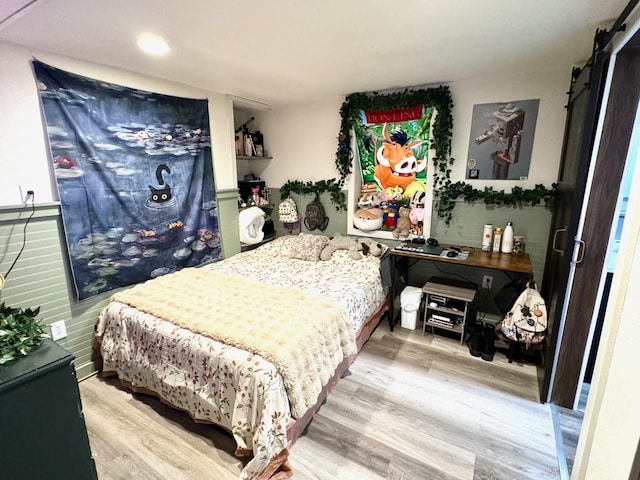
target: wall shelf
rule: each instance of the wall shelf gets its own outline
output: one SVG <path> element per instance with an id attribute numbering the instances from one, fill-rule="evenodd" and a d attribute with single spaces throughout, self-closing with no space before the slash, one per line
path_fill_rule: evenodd
<path id="1" fill-rule="evenodd" d="M 270 160 L 274 157 L 266 156 L 237 156 L 236 159 L 241 160 Z"/>

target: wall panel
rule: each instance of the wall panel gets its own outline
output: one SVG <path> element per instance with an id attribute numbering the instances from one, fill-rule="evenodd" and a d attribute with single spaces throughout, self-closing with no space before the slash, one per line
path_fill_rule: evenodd
<path id="1" fill-rule="evenodd" d="M 525 236 L 526 250 L 530 256 L 535 279 L 540 289 L 544 267 L 551 218 L 551 211 L 541 205 L 518 207 L 489 207 L 480 203 L 471 204 L 459 200 L 455 206 L 453 220 L 448 226 L 440 219 L 436 217 L 432 218 L 431 235 L 444 244 L 462 245 L 480 248 L 484 224 L 489 223 L 503 228 L 508 220 L 513 222 L 515 234 Z M 498 271 L 464 267 L 464 264 L 437 264 L 429 262 L 418 262 L 411 270 L 410 285 L 421 286 L 432 276 L 450 276 L 480 284 L 484 274 L 494 276 L 494 284 L 491 291 L 484 291 L 483 303 L 480 307 L 481 311 L 496 315 L 500 314 L 492 299 L 497 294 L 501 287 L 511 279 L 507 273 Z M 330 220 L 327 228 L 324 233 L 317 230 L 311 232 L 302 225 L 302 232 L 330 235 L 337 233 L 347 236 L 347 212 L 335 210 L 328 194 L 322 194 L 320 199 Z M 275 223 L 277 235 L 285 235 L 285 231 L 277 216 L 277 207 L 280 197 L 279 189 L 271 188 L 271 199 L 274 206 L 272 217 Z M 314 198 L 313 194 L 305 195 L 292 194 L 300 214 L 304 216 L 304 208 Z M 391 246 L 397 245 L 398 241 L 389 240 L 381 241 Z"/>
<path id="2" fill-rule="evenodd" d="M 94 326 L 100 312 L 114 291 L 104 293 L 80 302 L 76 300 L 68 260 L 59 204 L 49 203 L 35 206 L 35 214 L 27 225 L 25 247 L 18 261 L 6 280 L 6 285 L 0 292 L 0 301 L 10 306 L 24 308 L 41 307 L 39 318 L 45 326 L 60 320 L 66 321 L 67 337 L 57 342 L 76 356 L 75 364 L 79 379 L 96 371 L 95 354 L 92 349 Z M 29 206 L 0 207 L 0 272 L 6 273 L 22 247 L 24 226 L 32 210 Z M 218 192 L 218 206 L 221 224 L 228 228 L 221 228 L 223 248 L 227 257 L 239 252 L 239 236 L 237 224 L 237 191 L 230 190 Z"/>
<path id="3" fill-rule="evenodd" d="M 35 213 L 27 227 L 25 248 L 0 293 L 0 301 L 15 307 L 41 307 L 40 318 L 46 326 L 59 320 L 65 320 L 68 336 L 58 342 L 76 356 L 76 368 L 80 378 L 96 371 L 92 344 L 94 323 L 113 291 L 79 302 L 75 299 L 67 257 L 59 204 L 36 205 Z M 546 252 L 546 241 L 550 218 L 550 212 L 542 206 L 518 208 L 491 208 L 459 202 L 456 206 L 452 223 L 449 227 L 436 218 L 432 223 L 432 234 L 442 242 L 480 247 L 482 228 L 485 222 L 501 225 L 513 220 L 516 234 L 524 234 L 536 278 L 541 280 Z M 22 246 L 24 225 L 32 207 L 0 207 L 0 272 L 6 273 Z M 220 217 L 222 240 L 225 258 L 239 253 L 237 191 L 230 189 L 218 192 L 218 209 Z M 495 275 L 494 290 L 487 295 L 486 310 L 492 312 L 492 297 L 508 278 L 503 274 L 447 264 L 441 267 L 446 275 L 460 275 L 479 284 L 484 273 Z M 320 196 L 330 221 L 326 232 L 313 231 L 331 236 L 337 232 L 346 235 L 347 212 L 336 210 L 327 194 Z M 421 262 L 421 266 L 412 271 L 411 284 L 422 285 L 430 276 L 444 274 L 425 262 Z M 274 188 L 272 192 L 273 216 L 278 236 L 285 233 L 277 218 L 278 190 Z M 294 195 L 299 211 L 303 216 L 306 205 L 313 199 L 313 195 Z M 397 243 L 389 240 L 390 245 Z"/>

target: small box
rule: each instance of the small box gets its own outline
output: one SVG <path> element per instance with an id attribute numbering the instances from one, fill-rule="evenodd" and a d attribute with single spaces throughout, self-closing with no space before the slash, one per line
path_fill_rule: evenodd
<path id="1" fill-rule="evenodd" d="M 254 131 L 256 132 L 251 132 L 252 139 L 254 148 L 255 148 L 255 155 L 260 157 L 264 156 L 264 151 L 263 134 L 259 131 Z"/>

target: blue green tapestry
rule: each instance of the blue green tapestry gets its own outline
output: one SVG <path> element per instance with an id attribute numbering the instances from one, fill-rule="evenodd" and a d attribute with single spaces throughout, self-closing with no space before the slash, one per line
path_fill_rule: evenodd
<path id="1" fill-rule="evenodd" d="M 211 153 L 207 99 L 188 99 L 148 92 L 75 75 L 34 60 L 33 64 L 48 134 L 52 164 L 60 199 L 66 240 L 77 297 L 81 299 L 120 287 L 133 284 L 189 266 L 194 266 L 222 257 Z"/>

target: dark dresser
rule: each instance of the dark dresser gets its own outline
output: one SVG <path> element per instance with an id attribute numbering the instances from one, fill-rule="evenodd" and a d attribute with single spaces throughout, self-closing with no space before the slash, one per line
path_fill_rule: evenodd
<path id="1" fill-rule="evenodd" d="M 40 345 L 26 356 L 0 366 L 0 478 L 8 480 L 84 480 L 97 479 L 95 465 L 92 457 L 82 409 L 73 361 L 75 357 L 51 340 L 45 339 Z"/>

